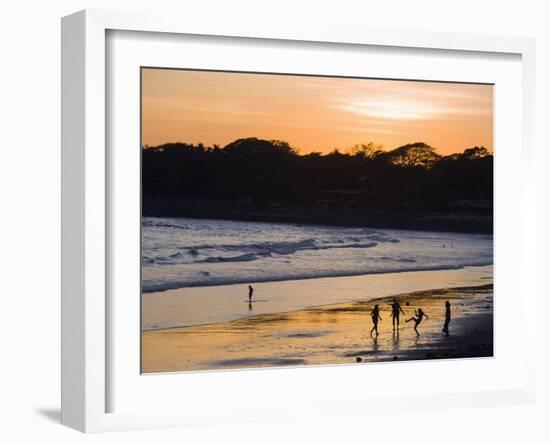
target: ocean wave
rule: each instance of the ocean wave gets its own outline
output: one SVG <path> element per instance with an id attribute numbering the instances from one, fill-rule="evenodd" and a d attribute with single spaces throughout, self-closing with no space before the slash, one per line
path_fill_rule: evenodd
<path id="1" fill-rule="evenodd" d="M 458 269 L 464 266 L 475 266 L 493 264 L 492 237 L 482 237 L 478 235 L 388 230 L 318 226 L 301 226 L 247 222 L 166 218 L 145 218 L 143 222 L 144 227 L 142 239 L 142 276 L 143 290 L 147 293 L 175 288 L 219 285 L 384 273 L 411 272 L 425 270 Z"/>
<path id="2" fill-rule="evenodd" d="M 171 228 L 178 229 L 187 230 L 191 229 L 187 226 L 184 226 L 172 223 L 162 221 L 150 220 L 146 220 L 142 221 L 142 227 L 153 227 L 158 228 L 156 227 L 165 228 Z"/>
<path id="3" fill-rule="evenodd" d="M 193 281 L 185 280 L 155 281 L 144 281 L 142 289 L 142 293 L 154 293 L 183 288 L 207 286 L 215 286 L 259 283 L 295 280 L 315 279 L 333 277 L 343 277 L 378 274 L 401 273 L 424 271 L 453 270 L 462 269 L 466 267 L 480 267 L 493 264 L 490 262 L 465 265 L 457 265 L 459 264 L 417 266 L 404 268 L 400 267 L 371 270 L 352 271 L 348 272 L 344 271 L 333 271 L 313 272 L 299 275 L 291 274 L 267 275 L 258 278 L 258 276 L 251 278 L 236 276 L 220 278 L 213 277 L 209 279 L 202 279 Z M 203 276 L 212 276 L 207 272 L 201 272 Z"/>
<path id="4" fill-rule="evenodd" d="M 267 251 L 263 253 L 252 253 L 240 255 L 232 257 L 228 257 L 218 256 L 206 258 L 202 260 L 196 261 L 196 263 L 208 263 L 239 262 L 244 262 L 253 261 L 266 256 L 271 256 L 271 251 Z"/>
<path id="5" fill-rule="evenodd" d="M 349 240 L 325 241 L 319 245 L 315 239 L 304 239 L 306 240 L 278 242 L 267 242 L 237 245 L 233 244 L 219 245 L 201 245 L 186 247 L 181 247 L 178 252 L 171 253 L 167 256 L 160 256 L 153 258 L 145 257 L 142 261 L 143 265 L 152 264 L 185 264 L 208 263 L 241 262 L 252 261 L 268 257 L 291 255 L 298 252 L 315 251 L 334 249 L 363 249 L 376 247 L 379 243 L 371 241 L 364 243 L 354 242 L 350 244 Z M 201 258 L 206 252 L 212 256 Z M 236 255 L 230 255 L 237 252 L 241 252 Z"/>

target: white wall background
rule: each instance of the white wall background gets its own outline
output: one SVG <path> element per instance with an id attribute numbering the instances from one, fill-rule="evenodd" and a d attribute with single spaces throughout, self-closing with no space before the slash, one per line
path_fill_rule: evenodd
<path id="1" fill-rule="evenodd" d="M 60 17 L 84 8 L 104 8 L 128 10 L 167 10 L 190 22 L 197 15 L 222 17 L 227 20 L 258 20 L 333 23 L 345 23 L 377 27 L 434 30 L 491 34 L 533 36 L 538 39 L 538 109 L 539 177 L 543 202 L 548 200 L 549 174 L 546 170 L 550 155 L 545 130 L 550 123 L 550 13 L 546 1 L 525 0 L 510 2 L 491 0 L 432 1 L 428 0 L 359 1 L 225 0 L 178 1 L 156 0 L 58 0 L 54 1 L 21 0 L 3 4 L 0 13 L 0 350 L 0 439 L 5 441 L 34 440 L 74 441 L 88 437 L 103 441 L 198 440 L 255 441 L 302 440 L 396 440 L 406 436 L 411 440 L 524 440 L 528 441 L 549 440 L 547 422 L 550 412 L 550 332 L 539 323 L 539 402 L 532 406 L 463 410 L 369 416 L 359 421 L 342 419 L 320 422 L 294 422 L 180 430 L 167 430 L 86 436 L 59 425 L 60 285 Z M 543 226 L 550 225 L 548 207 L 539 209 L 539 274 L 545 270 L 548 236 Z M 550 290 L 540 282 L 542 318 L 550 313 L 549 303 L 544 297 L 550 295 Z"/>

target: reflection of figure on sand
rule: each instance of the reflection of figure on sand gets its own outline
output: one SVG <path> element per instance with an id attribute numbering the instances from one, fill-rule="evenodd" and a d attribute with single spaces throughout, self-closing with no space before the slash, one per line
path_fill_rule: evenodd
<path id="1" fill-rule="evenodd" d="M 445 320 L 442 332 L 445 333 L 448 337 L 449 333 L 449 326 L 451 319 L 451 306 L 449 301 L 447 300 L 445 303 Z"/>
<path id="2" fill-rule="evenodd" d="M 252 303 L 253 302 L 249 301 L 248 306 L 249 311 L 252 311 L 253 308 Z"/>
<path id="3" fill-rule="evenodd" d="M 392 348 L 394 351 L 399 349 L 399 328 L 395 329 L 394 327 L 392 338 L 393 344 Z"/>
<path id="4" fill-rule="evenodd" d="M 399 319 L 400 313 L 405 314 L 396 298 L 394 296 L 391 306 L 392 311 L 391 314 L 392 322 L 394 331 L 396 329 L 396 325 L 397 323 L 397 328 L 399 328 Z"/>
<path id="5" fill-rule="evenodd" d="M 378 334 L 377 334 L 373 337 L 373 341 L 372 352 L 378 352 L 380 348 L 380 347 L 378 343 Z"/>
<path id="6" fill-rule="evenodd" d="M 394 343 L 398 342 L 399 340 L 399 332 L 400 334 L 398 327 L 397 329 L 393 329 L 392 340 L 393 338 Z"/>
<path id="7" fill-rule="evenodd" d="M 376 336 L 378 336 L 379 332 L 378 331 L 378 321 L 383 319 L 380 316 L 379 306 L 380 305 L 376 304 L 373 309 L 371 313 L 371 317 L 373 322 L 373 327 L 370 332 L 371 337 L 374 330 L 376 332 Z"/>
<path id="8" fill-rule="evenodd" d="M 425 316 L 427 320 L 428 319 L 430 318 L 425 314 L 421 308 L 420 308 L 416 311 L 415 309 L 415 317 L 412 317 L 406 320 L 406 322 L 413 321 L 415 322 L 414 329 L 415 332 L 417 336 L 421 336 L 420 335 L 417 329 L 418 326 L 422 321 Z"/>
<path id="9" fill-rule="evenodd" d="M 248 295 L 249 303 L 251 303 L 252 299 L 252 297 L 254 290 L 252 286 L 250 284 L 248 287 L 249 291 Z"/>

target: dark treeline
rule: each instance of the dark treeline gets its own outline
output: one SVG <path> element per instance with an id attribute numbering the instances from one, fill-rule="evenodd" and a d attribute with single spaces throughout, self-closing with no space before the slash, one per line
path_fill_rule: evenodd
<path id="1" fill-rule="evenodd" d="M 444 212 L 460 201 L 484 201 L 492 206 L 493 184 L 493 156 L 483 147 L 472 147 L 459 154 L 441 156 L 430 146 L 424 143 L 407 144 L 387 152 L 372 144 L 354 146 L 345 153 L 335 150 L 328 154 L 313 153 L 301 155 L 286 142 L 248 138 L 236 140 L 225 147 L 172 143 L 142 149 L 142 179 L 144 206 L 160 198 L 192 199 L 196 201 L 246 201 L 253 208 L 292 208 L 338 210 L 355 208 L 391 210 Z"/>

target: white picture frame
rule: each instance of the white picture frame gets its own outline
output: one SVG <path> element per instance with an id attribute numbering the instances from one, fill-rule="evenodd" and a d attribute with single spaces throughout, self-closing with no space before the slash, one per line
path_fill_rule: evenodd
<path id="1" fill-rule="evenodd" d="M 108 11 L 86 10 L 63 18 L 62 25 L 62 354 L 62 424 L 87 432 L 280 419 L 291 417 L 323 417 L 347 414 L 361 415 L 375 410 L 392 412 L 406 410 L 414 404 L 414 410 L 533 402 L 535 393 L 534 322 L 530 322 L 523 330 L 525 349 L 519 356 L 520 364 L 508 384 L 497 388 L 431 393 L 421 396 L 412 392 L 389 391 L 387 395 L 378 396 L 376 405 L 360 392 L 354 396 L 333 394 L 323 398 L 312 398 L 303 402 L 308 406 L 292 407 L 278 399 L 267 409 L 243 395 L 232 411 L 199 406 L 192 412 L 182 408 L 124 411 L 113 411 L 109 404 L 109 393 L 113 387 L 110 372 L 113 359 L 108 330 L 114 319 L 109 304 L 108 246 L 113 231 L 109 229 L 110 205 L 106 122 L 109 117 L 106 71 L 108 51 L 106 41 L 108 32 L 150 32 L 172 35 L 213 36 L 281 41 L 376 46 L 380 48 L 404 48 L 470 52 L 482 58 L 484 54 L 510 54 L 521 58 L 521 121 L 517 121 L 521 131 L 521 185 L 518 189 L 519 205 L 518 223 L 521 227 L 517 248 L 521 277 L 514 281 L 520 290 L 519 301 L 526 316 L 527 307 L 537 302 L 534 261 L 536 256 L 535 217 L 536 188 L 533 170 L 535 159 L 534 133 L 535 83 L 535 44 L 533 39 L 408 31 L 395 31 L 310 24 L 299 28 L 282 24 L 251 23 L 209 23 L 205 21 L 190 21 L 182 26 L 180 18 Z M 286 377 L 303 376 L 298 369 L 272 370 L 246 371 L 258 384 L 281 381 L 272 372 L 284 372 Z M 209 378 L 223 390 L 225 378 L 232 376 L 232 381 L 238 381 L 234 374 L 217 373 Z M 334 371 L 344 368 L 314 368 L 335 379 Z M 502 163 L 501 177 L 505 173 L 506 163 Z M 196 374 L 194 382 L 202 382 Z"/>

